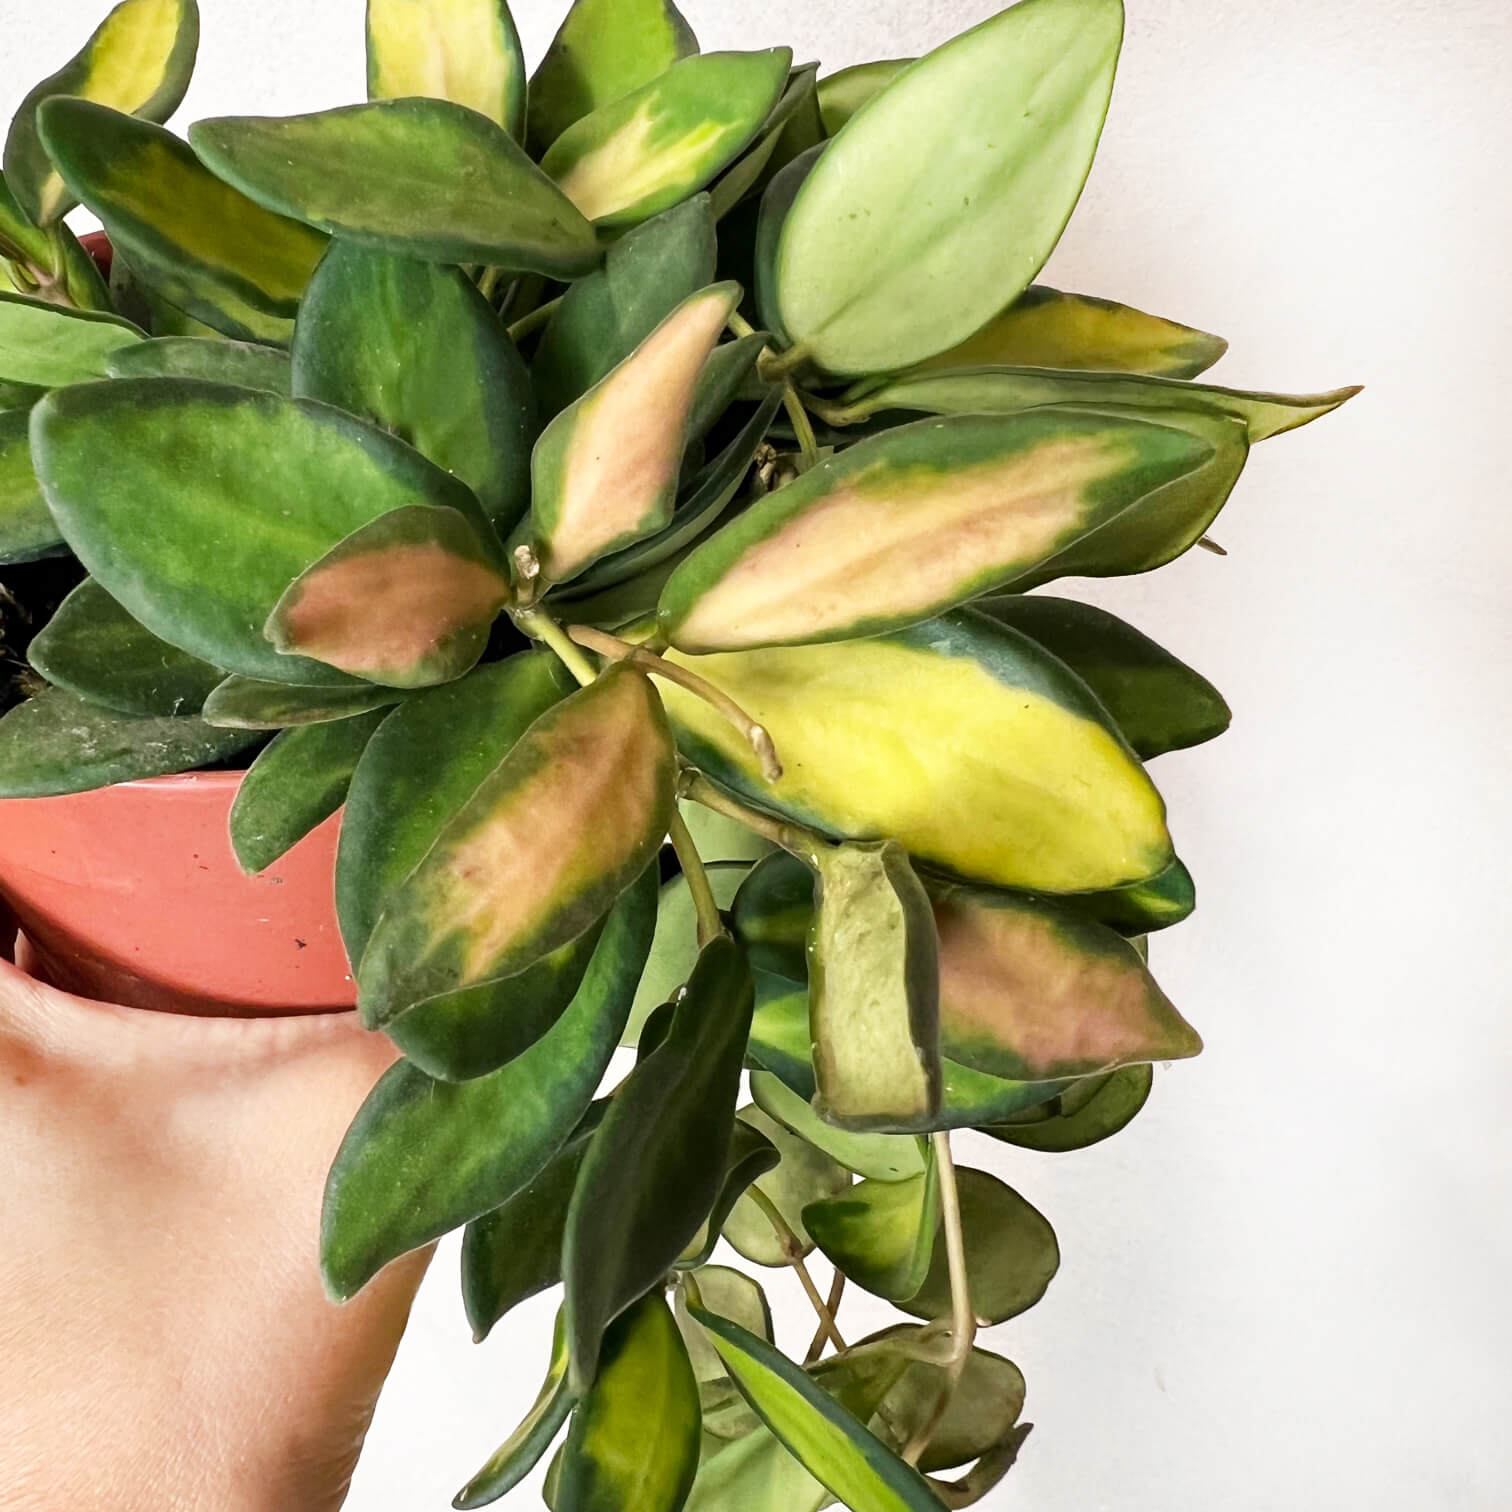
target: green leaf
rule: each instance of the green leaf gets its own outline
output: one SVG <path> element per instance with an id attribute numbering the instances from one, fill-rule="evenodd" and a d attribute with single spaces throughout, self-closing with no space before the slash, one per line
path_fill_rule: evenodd
<path id="1" fill-rule="evenodd" d="M 198 45 L 199 17 L 195 0 L 125 0 L 111 11 L 78 54 L 28 93 L 14 116 L 4 150 L 4 172 L 11 190 L 32 221 L 43 228 L 61 219 L 75 203 L 49 158 L 45 136 L 39 135 L 38 113 L 43 101 L 53 96 L 77 97 L 155 122 L 165 121 L 180 104 L 190 79 Z"/>
<path id="2" fill-rule="evenodd" d="M 706 1312 L 730 1319 L 751 1333 L 770 1343 L 774 1338 L 774 1326 L 770 1307 L 760 1282 L 740 1271 L 726 1266 L 707 1265 L 688 1277 L 685 1284 L 686 1296 Z M 701 1383 L 725 1379 L 725 1367 L 702 1327 L 689 1314 L 683 1295 L 679 1293 L 675 1309 L 677 1320 L 697 1380 Z"/>
<path id="3" fill-rule="evenodd" d="M 380 1027 L 430 997 L 513 977 L 583 934 L 654 858 L 665 838 L 673 801 L 674 753 L 658 696 L 644 675 L 620 664 L 548 711 L 520 738 L 444 828 L 419 865 L 390 893 L 358 969 L 359 1007 L 366 1025 Z"/>
<path id="4" fill-rule="evenodd" d="M 811 1204 L 804 1212 L 804 1224 L 823 1254 L 851 1280 L 869 1292 L 891 1300 L 905 1300 L 919 1290 L 927 1274 L 941 1215 L 936 1166 L 930 1157 L 925 1172 L 901 1181 L 863 1180 L 838 1197 Z"/>
<path id="5" fill-rule="evenodd" d="M 49 299 L 74 308 L 110 312 L 113 308 L 109 290 L 99 269 L 65 222 L 56 222 L 43 229 L 33 224 L 0 174 L 0 290 Z"/>
<path id="6" fill-rule="evenodd" d="M 769 1116 L 858 1175 L 882 1182 L 903 1182 L 923 1174 L 927 1164 L 924 1143 L 917 1137 L 857 1132 L 841 1129 L 820 1118 L 807 1099 L 796 1094 L 778 1076 L 757 1069 L 750 1074 L 751 1095 L 757 1106 Z"/>
<path id="7" fill-rule="evenodd" d="M 649 957 L 639 983 L 625 1034 L 625 1044 L 636 1045 L 646 1020 L 661 1005 L 671 1001 L 694 970 L 698 957 L 696 909 L 685 877 L 679 874 L 663 885 L 660 893 L 655 933 Z M 728 909 L 749 867 L 742 863 L 724 864 L 706 860 L 706 873 L 718 905 Z"/>
<path id="8" fill-rule="evenodd" d="M 254 343 L 187 336 L 167 336 L 139 342 L 110 353 L 105 365 L 112 378 L 189 378 L 264 390 L 287 396 L 291 391 L 291 369 L 288 355 L 276 348 Z"/>
<path id="9" fill-rule="evenodd" d="M 780 1160 L 775 1168 L 757 1177 L 753 1184 L 775 1206 L 795 1236 L 804 1255 L 813 1248 L 813 1241 L 803 1224 L 803 1213 L 811 1203 L 839 1194 L 850 1186 L 851 1176 L 840 1163 L 813 1146 L 758 1107 L 748 1106 L 739 1111 L 737 1120 L 761 1134 L 776 1148 Z M 721 1226 L 723 1237 L 745 1258 L 757 1264 L 779 1268 L 792 1262 L 764 1209 L 748 1195 L 743 1195 L 732 1207 Z"/>
<path id="10" fill-rule="evenodd" d="M 563 1312 L 559 1309 L 554 1330 L 552 1354 L 549 1371 L 534 1403 L 516 1430 L 453 1500 L 453 1506 L 465 1512 L 500 1499 L 533 1469 L 550 1446 L 576 1404 L 566 1382 L 567 1354 Z"/>
<path id="11" fill-rule="evenodd" d="M 194 150 L 213 172 L 268 209 L 368 246 L 437 262 L 481 262 L 558 278 L 575 278 L 597 266 L 601 254 L 590 225 L 500 126 L 470 109 L 441 100 L 410 99 L 380 101 L 294 117 L 222 117 L 196 123 L 188 133 Z"/>
<path id="12" fill-rule="evenodd" d="M 989 885 L 1068 894 L 1112 888 L 1153 877 L 1172 863 L 1162 802 L 1143 769 L 1082 684 L 1029 640 L 968 611 L 864 641 L 673 659 L 707 677 L 769 731 L 786 770 L 769 785 L 744 739 L 701 701 L 672 685 L 662 691 L 685 755 L 712 779 L 758 805 L 844 838 L 891 836 L 922 862 Z M 932 795 L 929 805 L 918 804 L 921 785 Z"/>
<path id="13" fill-rule="evenodd" d="M 33 459 L 49 505 L 70 545 L 107 592 L 149 630 L 182 649 L 243 676 L 313 685 L 349 682 L 345 676 L 309 658 L 281 653 L 261 631 L 289 584 L 359 528 L 406 505 L 447 506 L 477 518 L 479 508 L 465 487 L 397 440 L 327 406 L 192 380 L 137 379 L 57 390 L 37 406 L 32 419 Z"/>
<path id="14" fill-rule="evenodd" d="M 838 453 L 753 505 L 680 564 L 663 591 L 659 614 L 664 633 L 683 651 L 703 652 L 848 639 L 910 624 L 1033 574 L 1041 565 L 1146 504 L 1152 495 L 1211 460 L 1213 447 L 1183 429 L 1081 410 L 1048 408 L 1007 416 L 964 415 L 891 429 Z"/>
<path id="15" fill-rule="evenodd" d="M 762 195 L 751 254 L 751 281 L 760 324 L 790 344 L 777 298 L 778 284 L 777 267 L 782 231 L 797 196 L 828 144 L 820 143 L 800 154 L 775 174 Z"/>
<path id="16" fill-rule="evenodd" d="M 1309 395 L 1292 395 L 1231 389 L 1167 378 L 1118 373 L 1090 373 L 1027 367 L 983 367 L 924 371 L 893 379 L 851 406 L 848 414 L 857 420 L 891 410 L 944 414 L 1007 414 L 1047 405 L 1083 406 L 1105 412 L 1130 411 L 1147 414 L 1151 420 L 1170 425 L 1169 412 L 1195 409 L 1241 421 L 1252 444 L 1304 425 L 1336 409 L 1361 390 L 1357 385 Z"/>
<path id="17" fill-rule="evenodd" d="M 529 531 L 545 582 L 567 581 L 599 558 L 655 533 L 671 522 L 697 379 L 739 299 L 739 287 L 725 283 L 695 294 L 673 311 L 637 349 L 596 386 L 552 420 L 537 443 L 532 458 L 533 500 Z"/>
<path id="18" fill-rule="evenodd" d="M 1114 1135 L 1131 1122 L 1147 1101 L 1153 1083 L 1154 1067 L 1146 1063 L 1124 1067 L 1105 1076 L 1080 1079 L 1048 1103 L 1009 1122 L 985 1126 L 982 1131 L 1003 1142 L 1028 1149 L 1052 1153 L 1063 1153 L 1086 1148 Z"/>
<path id="19" fill-rule="evenodd" d="M 224 760 L 256 742 L 247 732 L 216 730 L 194 717 L 166 718 L 128 716 L 87 702 L 62 689 L 47 689 L 10 710 L 0 721 L 0 798 L 39 797 L 86 791 L 124 781 L 182 772 Z"/>
<path id="20" fill-rule="evenodd" d="M 1057 902 L 1086 918 L 1105 924 L 1127 936 L 1141 936 L 1181 922 L 1194 911 L 1196 900 L 1195 887 L 1192 877 L 1180 859 L 1174 857 L 1168 866 L 1150 878 L 1117 889 L 1059 896 Z"/>
<path id="21" fill-rule="evenodd" d="M 759 1420 L 742 1434 L 702 1461 L 684 1512 L 804 1512 L 819 1512 L 833 1501 L 830 1494 Z M 744 1399 L 736 1392 L 736 1398 L 744 1408 Z"/>
<path id="22" fill-rule="evenodd" d="M 523 653 L 477 669 L 456 683 L 420 693 L 406 701 L 383 726 L 364 752 L 346 802 L 336 872 L 337 910 L 348 958 L 359 964 L 376 920 L 395 888 L 410 874 L 453 818 L 535 720 L 576 686 L 552 652 Z M 445 741 L 446 761 L 436 761 L 438 743 Z"/>
<path id="23" fill-rule="evenodd" d="M 598 951 L 567 1011 L 536 1045 L 491 1075 L 455 1084 L 434 1081 L 404 1060 L 386 1072 L 359 1111 L 338 1152 L 327 1181 L 321 1231 L 322 1270 L 328 1292 L 339 1301 L 352 1297 L 388 1262 L 509 1201 L 543 1170 L 586 1110 L 618 1042 L 631 997 L 620 948 Z M 656 874 L 649 867 L 615 907 L 604 934 L 648 942 L 653 920 Z"/>
<path id="24" fill-rule="evenodd" d="M 1231 712 L 1217 689 L 1203 677 L 1126 622 L 1095 606 L 1049 596 L 1004 594 L 977 601 L 977 610 L 1033 639 L 1083 679 L 1118 726 L 1142 760 L 1211 740 L 1228 728 Z"/>
<path id="25" fill-rule="evenodd" d="M 886 841 L 822 849 L 813 859 L 818 878 L 818 899 L 810 935 L 810 1024 L 817 1085 L 816 1109 L 824 1119 L 846 1128 L 898 1132 L 931 1127 L 940 1105 L 939 1029 L 940 969 L 929 900 L 901 845 Z"/>
<path id="26" fill-rule="evenodd" d="M 219 727 L 264 730 L 319 725 L 342 721 L 392 706 L 404 696 L 399 690 L 367 684 L 333 687 L 317 687 L 259 680 L 233 675 L 219 681 L 204 701 L 202 715 L 206 721 Z"/>
<path id="27" fill-rule="evenodd" d="M 817 99 L 826 134 L 832 137 L 871 99 L 916 59 L 890 59 L 857 64 L 820 79 L 817 86 Z"/>
<path id="28" fill-rule="evenodd" d="M 759 1130 L 737 1117 L 727 1153 L 724 1177 L 717 1197 L 705 1222 L 677 1260 L 678 1270 L 694 1270 L 705 1266 L 720 1238 L 722 1229 L 732 1209 L 759 1177 L 776 1168 L 780 1159 L 777 1149 Z"/>
<path id="29" fill-rule="evenodd" d="M 1107 300 L 1033 284 L 1009 307 L 958 346 L 929 359 L 920 366 L 930 370 L 1004 366 L 1144 374 L 1172 379 L 1192 379 L 1220 359 L 1229 345 L 1223 338 Z"/>
<path id="30" fill-rule="evenodd" d="M 546 329 L 533 359 L 532 376 L 544 415 L 554 415 L 591 388 L 634 351 L 681 303 L 715 281 L 716 233 L 708 195 L 696 195 L 629 232 L 609 248 L 603 267 L 570 285 Z"/>
<path id="31" fill-rule="evenodd" d="M 557 1503 L 560 1512 L 680 1512 L 697 1471 L 700 1439 L 700 1411 L 697 1385 L 678 1326 L 663 1295 L 653 1291 L 616 1319 L 605 1332 L 598 1374 L 574 1414 L 562 1462 Z"/>
<path id="32" fill-rule="evenodd" d="M 263 631 L 280 653 L 312 658 L 351 675 L 392 687 L 414 688 L 452 681 L 472 668 L 487 645 L 491 626 L 509 597 L 510 584 L 496 535 L 487 524 L 449 506 L 425 503 L 399 507 L 358 528 L 297 577 L 272 609 Z"/>
<path id="33" fill-rule="evenodd" d="M 367 80 L 370 100 L 422 96 L 449 100 L 486 116 L 519 140 L 523 132 L 526 104 L 526 75 L 520 39 L 506 0 L 368 0 L 366 14 Z"/>
<path id="34" fill-rule="evenodd" d="M 529 452 L 535 437 L 535 403 L 527 370 L 500 320 L 472 282 L 457 270 L 338 240 L 323 259 L 300 306 L 293 347 L 293 392 L 332 404 L 397 435 L 471 488 L 494 524 L 506 534 L 529 506 Z"/>
<path id="35" fill-rule="evenodd" d="M 141 342 L 144 333 L 125 319 L 95 311 L 69 310 L 21 295 L 0 294 L 0 376 L 8 381 L 43 388 L 54 388 L 105 377 L 110 354 L 125 346 Z"/>
<path id="36" fill-rule="evenodd" d="M 957 1173 L 965 1247 L 968 1287 L 973 1312 L 986 1323 L 998 1324 L 1029 1309 L 1042 1297 L 1059 1266 L 1059 1252 L 1053 1229 L 1035 1208 L 994 1176 L 971 1168 L 961 1168 Z M 923 1286 L 910 1298 L 898 1303 L 902 1310 L 927 1320 L 949 1313 L 951 1302 L 945 1241 L 943 1233 L 936 1238 L 932 1263 Z"/>
<path id="37" fill-rule="evenodd" d="M 120 261 L 171 304 L 226 334 L 258 341 L 286 342 L 298 300 L 326 245 L 326 238 L 288 219 L 270 214 L 205 170 L 188 147 L 166 130 L 84 101 L 58 97 L 45 104 L 39 119 L 46 148 L 74 195 L 102 220 Z"/>
<path id="38" fill-rule="evenodd" d="M 685 58 L 639 89 L 595 110 L 563 131 L 543 156 L 542 168 L 590 221 L 611 228 L 635 225 L 672 206 L 708 184 L 748 147 L 780 96 L 791 66 L 791 49 L 779 48 L 760 52 L 723 52 Z"/>
<path id="39" fill-rule="evenodd" d="M 29 412 L 23 408 L 12 411 L 0 411 L 0 566 L 26 562 L 57 553 L 65 544 L 45 501 L 33 471 L 29 443 Z"/>
<path id="40" fill-rule="evenodd" d="M 575 0 L 529 85 L 528 140 L 532 152 L 539 157 L 573 123 L 655 80 L 679 59 L 698 53 L 696 38 L 672 0 Z"/>
<path id="41" fill-rule="evenodd" d="M 126 714 L 166 717 L 198 713 L 223 676 L 219 669 L 164 642 L 137 623 L 92 579 L 86 579 L 65 598 L 46 627 L 30 642 L 29 662 L 46 680 L 90 702 Z"/>
<path id="42" fill-rule="evenodd" d="M 1134 945 L 1112 930 L 1045 902 L 963 888 L 947 888 L 934 895 L 934 921 L 939 943 L 939 1007 L 941 1039 L 955 1061 L 1008 1080 L 1057 1080 L 1107 1072 L 1132 1062 L 1179 1059 L 1198 1054 L 1202 1042 L 1159 988 Z"/>
<path id="43" fill-rule="evenodd" d="M 229 817 L 231 844 L 243 872 L 256 875 L 278 860 L 341 806 L 359 756 L 388 711 L 382 709 L 353 718 L 287 730 L 275 738 L 257 757 L 238 789 Z"/>
<path id="44" fill-rule="evenodd" d="M 1123 27 L 1121 0 L 1023 0 L 904 69 L 842 129 L 805 183 L 785 223 L 777 263 L 777 300 L 783 327 L 816 364 L 835 373 L 878 374 L 917 362 L 964 340 L 1018 295 L 1048 258 L 1076 203 L 1095 152 L 1113 82 Z"/>
<path id="45" fill-rule="evenodd" d="M 727 1319 L 694 1309 L 692 1314 L 705 1326 L 736 1384 L 783 1445 L 852 1512 L 938 1512 L 939 1504 L 922 1475 L 898 1458 L 803 1371 L 768 1344 Z"/>
<path id="46" fill-rule="evenodd" d="M 573 1382 L 585 1385 L 593 1380 L 604 1330 L 623 1310 L 657 1283 L 692 1241 L 720 1195 L 752 1005 L 751 975 L 741 950 L 725 936 L 707 945 L 675 1009 L 666 1037 L 654 1052 L 638 1063 L 616 1093 L 585 1160 L 570 1206 L 563 1251 Z"/>
<path id="47" fill-rule="evenodd" d="M 812 141 L 796 141 L 804 125 L 806 114 L 816 117 L 815 93 L 816 63 L 792 69 L 785 89 L 764 124 L 760 135 L 747 152 L 722 175 L 712 189 L 711 197 L 715 215 L 721 219 L 768 177 L 799 153 L 815 145 L 822 137 L 822 130 L 816 132 Z"/>
<path id="48" fill-rule="evenodd" d="M 731 906 L 732 926 L 747 950 L 753 969 L 768 972 L 796 981 L 808 980 L 807 941 L 814 911 L 815 877 L 808 867 L 787 852 L 778 851 L 768 855 L 746 876 Z"/>

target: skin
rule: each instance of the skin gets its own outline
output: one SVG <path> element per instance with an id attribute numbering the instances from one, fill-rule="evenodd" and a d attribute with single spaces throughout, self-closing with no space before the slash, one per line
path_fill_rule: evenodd
<path id="1" fill-rule="evenodd" d="M 395 1054 L 386 1039 L 360 1031 L 352 1014 L 253 1019 L 199 1018 L 91 1002 L 44 986 L 8 960 L 0 960 L 0 1499 L 9 1512 L 73 1506 L 142 1512 L 328 1512 L 340 1506 L 430 1251 L 396 1262 L 351 1304 L 337 1309 L 323 1295 L 317 1269 L 318 1215 L 326 1170 L 352 1114 Z"/>

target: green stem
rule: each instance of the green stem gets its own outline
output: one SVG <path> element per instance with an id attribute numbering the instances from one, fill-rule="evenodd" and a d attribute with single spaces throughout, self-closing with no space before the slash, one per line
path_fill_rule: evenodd
<path id="1" fill-rule="evenodd" d="M 783 404 L 793 425 L 800 448 L 804 472 L 818 462 L 818 449 L 811 423 L 798 389 L 785 374 L 803 360 L 797 349 L 780 355 L 767 345 L 758 361 L 762 364 L 763 376 L 781 383 Z M 737 312 L 732 312 L 727 321 L 728 328 L 740 338 L 760 334 Z"/>
<path id="2" fill-rule="evenodd" d="M 775 1204 L 759 1186 L 753 1184 L 746 1192 L 767 1218 L 781 1246 L 786 1260 L 797 1276 L 818 1318 L 821 1331 L 839 1352 L 847 1347 L 837 1328 L 834 1316 L 815 1284 L 804 1260 L 802 1244 Z"/>
<path id="3" fill-rule="evenodd" d="M 799 444 L 803 471 L 811 469 L 819 460 L 816 438 L 807 412 L 795 386 L 789 381 L 784 381 L 782 392 L 782 402 L 792 423 Z"/>
<path id="4" fill-rule="evenodd" d="M 547 324 L 565 296 L 559 296 L 534 309 L 511 324 L 508 328 L 508 333 L 513 341 L 517 343 Z"/>
<path id="5" fill-rule="evenodd" d="M 576 645 L 550 615 L 539 609 L 514 610 L 512 618 L 522 632 L 544 643 L 553 651 L 582 686 L 586 686 L 596 680 L 597 672 Z"/>
<path id="6" fill-rule="evenodd" d="M 682 795 L 728 818 L 732 819 L 811 865 L 828 843 L 814 832 L 788 821 L 779 820 L 730 797 L 708 780 L 702 773 L 689 769 L 683 773 L 680 790 Z"/>
<path id="7" fill-rule="evenodd" d="M 724 932 L 723 922 L 705 868 L 694 841 L 680 813 L 674 806 L 669 824 L 668 833 L 693 900 L 697 921 L 697 940 L 700 950 Z"/>

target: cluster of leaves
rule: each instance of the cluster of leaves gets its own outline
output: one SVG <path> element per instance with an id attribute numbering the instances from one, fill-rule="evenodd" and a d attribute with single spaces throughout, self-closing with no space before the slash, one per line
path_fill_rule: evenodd
<path id="1" fill-rule="evenodd" d="M 465 1224 L 463 1294 L 480 1337 L 521 1299 L 563 1285 L 556 1349 L 537 1406 L 457 1500 L 478 1507 L 513 1487 L 571 1422 L 546 1487 L 557 1509 L 923 1509 L 974 1501 L 1013 1463 L 1024 1381 L 973 1334 L 1034 1304 L 1059 1263 L 1050 1225 L 999 1180 L 952 1164 L 949 1131 L 972 1128 L 1027 1150 L 1077 1150 L 1122 1128 L 1149 1094 L 1152 1062 L 1195 1054 L 1200 1042 L 1147 972 L 1143 937 L 1189 914 L 1194 897 L 1144 762 L 1219 734 L 1229 711 L 1206 680 L 1113 615 L 1029 590 L 1061 577 L 1146 572 L 1200 542 L 1257 441 L 1322 415 L 1348 395 L 1258 395 L 1197 382 L 1223 341 L 1118 304 L 1032 285 L 1076 202 L 1100 133 L 1123 31 L 1120 0 L 1026 0 L 925 57 L 819 74 L 785 50 L 703 54 L 670 0 L 578 0 L 529 82 L 504 0 L 368 0 L 369 103 L 289 119 L 219 118 L 170 134 L 198 41 L 194 0 L 124 0 L 75 59 L 28 95 L 9 133 L 0 201 L 0 562 L 71 554 L 88 574 L 30 648 L 45 689 L 0 720 L 0 795 L 49 795 L 256 754 L 231 816 L 237 857 L 259 871 L 344 805 L 336 892 L 363 1019 L 405 1052 L 362 1109 L 330 1173 L 322 1259 L 331 1294 L 348 1298 L 390 1260 Z M 780 1354 L 759 1282 L 710 1259 L 721 1236 L 751 1263 L 798 1268 L 822 1322 L 807 1359 Z M 846 1348 L 832 1314 L 845 1277 L 918 1320 Z M 63 221 L 76 203 L 102 220 L 114 253 L 107 285 Z M 827 1304 L 804 1258 L 817 1247 L 836 1270 Z M 599 1089 L 621 1044 L 637 1061 L 607 1097 Z"/>

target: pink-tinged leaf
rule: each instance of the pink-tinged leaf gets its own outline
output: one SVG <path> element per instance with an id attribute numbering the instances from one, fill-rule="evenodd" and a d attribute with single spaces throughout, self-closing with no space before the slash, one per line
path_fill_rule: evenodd
<path id="1" fill-rule="evenodd" d="M 397 508 L 351 534 L 296 579 L 276 605 L 264 631 L 279 651 L 306 656 L 373 682 L 396 687 L 418 687 L 448 681 L 467 671 L 481 655 L 492 623 L 508 597 L 508 583 L 491 546 L 473 522 L 449 507 L 416 505 Z"/>

